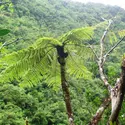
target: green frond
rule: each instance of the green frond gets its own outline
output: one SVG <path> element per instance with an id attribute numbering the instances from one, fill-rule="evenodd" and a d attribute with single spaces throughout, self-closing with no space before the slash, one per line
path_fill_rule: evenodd
<path id="1" fill-rule="evenodd" d="M 109 32 L 108 35 L 109 41 L 111 44 L 118 41 L 116 34 L 113 32 Z"/>
<path id="2" fill-rule="evenodd" d="M 45 74 L 47 71 L 46 72 L 44 68 L 46 68 L 42 66 L 42 63 L 39 63 L 37 66 L 32 68 L 25 72 L 22 76 L 22 78 L 20 82 L 20 86 L 23 87 L 28 87 L 29 85 L 29 87 L 33 86 L 37 84 L 43 79 L 43 74 L 44 76 L 43 72 L 43 70 Z"/>
<path id="3" fill-rule="evenodd" d="M 71 55 L 74 56 L 78 56 L 79 54 L 79 58 L 80 58 L 84 61 L 85 61 L 90 58 L 93 58 L 93 55 L 94 57 L 93 53 L 90 48 L 86 45 L 72 44 L 71 46 L 69 43 L 69 47 L 67 44 L 66 49 L 66 50 L 69 54 L 70 57 Z"/>
<path id="4" fill-rule="evenodd" d="M 4 70 L 1 72 L 0 77 L 2 83 L 7 82 L 14 79 L 20 80 L 20 86 L 26 87 L 27 86 L 32 86 L 38 83 L 42 80 L 44 80 L 48 85 L 53 86 L 55 89 L 60 87 L 60 71 L 59 64 L 57 61 L 57 57 L 58 55 L 56 51 L 55 46 L 58 45 L 62 46 L 62 45 L 65 41 L 65 51 L 68 51 L 71 56 L 69 55 L 66 61 L 67 61 L 67 73 L 74 76 L 78 78 L 82 77 L 86 79 L 90 79 L 92 75 L 87 69 L 84 65 L 84 61 L 89 58 L 91 54 L 90 49 L 85 46 L 84 46 L 83 41 L 90 40 L 92 39 L 92 35 L 94 34 L 94 28 L 90 27 L 85 27 L 87 28 L 82 28 L 73 30 L 69 32 L 63 36 L 58 40 L 51 38 L 44 37 L 39 39 L 31 46 L 26 49 L 16 52 L 7 55 L 0 60 L 0 64 L 6 65 Z M 84 47 L 82 47 L 78 46 L 78 49 L 75 44 L 80 45 Z M 70 46 L 70 42 L 72 45 L 74 46 Z"/>
<path id="5" fill-rule="evenodd" d="M 37 66 L 31 69 L 25 74 L 24 74 L 22 78 L 22 82 L 19 84 L 24 87 L 31 86 L 32 86 L 38 83 L 42 80 L 44 80 L 49 86 L 53 86 L 53 89 L 57 90 L 59 88 L 60 84 L 60 70 L 59 65 L 57 61 L 57 52 L 56 54 L 53 50 L 52 54 L 53 52 L 53 55 L 47 55 L 47 58 L 49 58 L 49 60 L 53 60 L 50 62 L 52 63 L 47 65 L 46 63 L 48 63 L 42 60 L 41 61 L 38 65 L 37 63 Z"/>
<path id="6" fill-rule="evenodd" d="M 5 70 L 1 72 L 0 76 L 1 80 L 1 82 L 4 82 L 15 79 L 19 79 L 20 77 L 25 79 L 26 77 L 27 75 L 28 77 L 26 78 L 32 79 L 33 79 L 33 75 L 32 77 L 31 74 L 31 72 L 35 72 L 33 73 L 32 74 L 36 73 L 35 71 L 39 72 L 39 76 L 41 74 L 46 74 L 48 65 L 50 65 L 49 59 L 48 59 L 46 55 L 44 57 L 44 55 L 40 57 L 39 56 L 39 55 L 36 56 L 35 54 L 33 57 L 32 55 L 32 59 L 29 55 L 29 58 L 26 59 L 25 57 L 23 60 L 19 60 L 19 61 L 12 65 L 11 65 L 5 69 Z M 41 68 L 38 66 L 41 65 Z M 36 76 L 35 78 L 37 78 Z"/>
<path id="7" fill-rule="evenodd" d="M 61 83 L 60 70 L 60 66 L 57 60 L 57 54 L 58 53 L 54 52 L 52 58 L 51 56 L 52 61 L 50 66 L 49 67 L 48 73 L 47 74 L 44 79 L 45 79 L 45 81 L 49 86 L 53 86 L 54 91 L 55 90 L 59 90 L 57 89 L 59 88 Z"/>
<path id="8" fill-rule="evenodd" d="M 100 28 L 102 29 L 107 27 L 108 23 L 108 20 L 104 21 L 100 23 L 96 24 L 98 25 L 93 26 L 95 29 Z"/>
<path id="9" fill-rule="evenodd" d="M 92 27 L 84 27 L 86 28 L 81 28 L 72 30 L 69 32 L 65 34 L 59 38 L 59 41 L 62 41 L 60 42 L 66 44 L 69 43 L 67 44 L 72 43 L 83 43 L 83 41 L 90 40 L 91 40 L 94 33 L 94 28 Z"/>
<path id="10" fill-rule="evenodd" d="M 69 59 L 70 57 L 70 59 L 67 60 L 67 65 L 68 69 L 67 67 L 67 73 L 77 78 L 91 79 L 92 77 L 92 73 L 89 71 L 88 70 L 85 66 L 84 61 L 80 56 L 74 54 L 70 55 Z"/>
<path id="11" fill-rule="evenodd" d="M 6 69 L 2 71 L 0 75 L 1 79 L 3 79 L 4 82 L 7 81 L 10 79 L 15 79 L 23 76 L 24 73 L 28 71 L 32 71 L 32 68 L 36 68 L 37 69 L 36 67 L 41 63 L 41 65 L 44 67 L 40 70 L 42 70 L 42 74 L 46 73 L 46 69 L 48 69 L 48 65 L 49 66 L 51 62 L 50 58 L 48 58 L 48 56 L 50 57 L 52 52 L 51 51 L 55 48 L 51 47 L 47 47 L 45 50 L 42 46 L 36 47 L 35 47 L 32 46 L 27 49 L 12 53 L 12 54 L 7 55 L 2 59 L 1 59 L 0 63 L 6 65 Z M 8 80 L 7 79 L 8 77 Z"/>
<path id="12" fill-rule="evenodd" d="M 61 45 L 61 44 L 58 40 L 51 38 L 44 37 L 39 39 L 34 43 L 36 44 L 34 44 L 27 49 L 24 49 L 20 51 L 11 53 L 12 54 L 8 54 L 1 59 L 0 62 L 1 63 L 6 62 L 7 65 L 12 65 L 10 64 L 18 63 L 20 59 L 22 61 L 24 60 L 25 62 L 25 59 L 30 61 L 31 60 L 35 59 L 36 61 L 40 61 L 40 60 L 42 57 L 43 56 L 46 54 L 48 55 L 47 52 L 48 54 L 50 50 L 54 48 L 53 45 Z M 34 63 L 36 63 L 35 61 Z"/>
<path id="13" fill-rule="evenodd" d="M 39 38 L 34 44 L 33 46 L 38 47 L 42 47 L 40 46 L 44 47 L 42 48 L 50 46 L 59 45 L 60 45 L 61 47 L 62 43 L 58 41 L 59 40 L 53 38 L 43 37 L 44 38 Z"/>

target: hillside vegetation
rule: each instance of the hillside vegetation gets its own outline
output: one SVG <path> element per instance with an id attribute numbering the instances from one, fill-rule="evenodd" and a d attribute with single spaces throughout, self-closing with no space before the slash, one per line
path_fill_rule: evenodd
<path id="1" fill-rule="evenodd" d="M 97 25 L 105 20 L 113 19 L 113 24 L 111 27 L 111 31 L 123 30 L 125 26 L 125 10 L 117 6 L 108 6 L 101 4 L 89 3 L 85 4 L 77 3 L 65 0 L 11 0 L 14 5 L 8 5 L 0 6 L 0 29 L 9 29 L 11 32 L 5 36 L 0 37 L 0 44 L 7 42 L 12 42 L 20 37 L 22 39 L 18 42 L 10 45 L 1 49 L 1 53 L 0 58 L 4 57 L 8 53 L 16 52 L 19 50 L 24 49 L 35 43 L 35 41 L 42 37 L 49 37 L 58 38 L 65 33 L 74 29 L 84 27 Z M 65 106 L 63 96 L 63 92 L 61 91 L 61 87 L 56 88 L 56 91 L 53 86 L 48 86 L 46 81 L 42 80 L 38 83 L 36 83 L 29 87 L 20 87 L 20 80 L 15 79 L 0 85 L 0 125 L 24 125 L 26 116 L 29 122 L 29 125 L 67 125 L 67 115 L 65 110 Z M 94 61 L 87 59 L 85 65 L 92 74 L 92 79 L 86 79 L 82 78 L 78 79 L 74 77 L 68 75 L 68 80 L 70 88 L 71 97 L 71 101 L 73 105 L 73 109 L 75 120 L 76 125 L 87 125 L 105 97 L 108 96 L 107 91 L 102 82 L 99 78 L 98 68 Z M 124 54 L 124 43 L 121 43 L 120 45 L 111 55 L 106 63 L 106 67 L 104 71 L 110 79 L 110 82 L 112 85 L 116 77 L 119 77 L 120 71 L 120 66 L 122 54 Z M 96 38 L 88 43 L 92 44 L 97 45 L 96 48 L 98 48 L 98 43 L 101 36 L 105 28 L 103 28 L 96 31 L 97 35 L 93 37 Z M 108 116 L 110 113 L 110 107 L 105 112 L 99 125 L 105 125 L 107 121 Z M 125 124 L 124 103 L 123 108 L 121 112 L 120 117 L 121 125 Z M 109 46 L 114 44 L 115 39 L 110 38 L 110 43 L 107 39 L 107 45 L 105 51 L 111 47 Z M 6 63 L 0 65 L 0 70 L 1 72 L 6 68 Z"/>

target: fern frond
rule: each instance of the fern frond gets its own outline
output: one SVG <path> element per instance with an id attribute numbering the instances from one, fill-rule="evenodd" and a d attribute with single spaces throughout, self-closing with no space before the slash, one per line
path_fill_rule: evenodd
<path id="1" fill-rule="evenodd" d="M 60 42 L 66 44 L 69 43 L 67 44 L 71 43 L 69 44 L 74 43 L 80 43 L 80 44 L 84 42 L 82 41 L 91 40 L 94 33 L 94 28 L 92 27 L 84 27 L 86 28 L 81 28 L 73 30 L 65 34 L 59 38 L 59 41 L 62 41 Z"/>
<path id="2" fill-rule="evenodd" d="M 6 64 L 6 69 L 3 71 L 2 71 L 1 75 L 0 75 L 3 80 L 5 78 L 6 80 L 4 80 L 4 82 L 7 81 L 7 80 L 6 78 L 11 79 L 11 80 L 15 78 L 18 78 L 23 75 L 23 73 L 31 70 L 32 72 L 32 68 L 37 67 L 37 66 L 42 60 L 42 64 L 44 68 L 44 70 L 42 69 L 42 73 L 44 73 L 44 71 L 45 70 L 49 68 L 48 67 L 50 64 L 52 60 L 51 61 L 49 57 L 48 59 L 48 55 L 50 58 L 50 56 L 52 53 L 51 51 L 54 49 L 53 46 L 43 46 L 46 44 L 44 44 L 40 46 L 40 44 L 37 44 L 32 46 L 27 49 L 22 50 L 17 52 L 15 52 L 11 54 L 7 55 L 2 59 L 1 60 L 1 64 Z M 48 41 L 48 38 L 47 40 L 43 39 L 43 42 Z M 55 42 L 54 40 L 53 44 Z M 36 46 L 37 45 L 39 46 Z"/>
<path id="3" fill-rule="evenodd" d="M 53 86 L 53 89 L 57 90 L 60 86 L 61 82 L 60 71 L 60 66 L 57 60 L 57 53 L 55 52 L 53 52 L 53 56 L 51 57 L 52 59 L 51 65 L 49 67 L 48 73 L 47 74 L 44 79 L 45 79 L 45 81 L 49 86 Z"/>
<path id="4" fill-rule="evenodd" d="M 1 82 L 6 82 L 15 79 L 20 80 L 20 85 L 23 86 L 32 86 L 36 84 L 42 80 L 45 80 L 48 85 L 53 86 L 53 84 L 55 88 L 59 87 L 60 83 L 60 70 L 59 65 L 57 61 L 57 55 L 58 55 L 55 51 L 55 46 L 60 45 L 61 47 L 64 43 L 66 46 L 65 50 L 70 52 L 71 56 L 68 56 L 67 61 L 67 71 L 69 74 L 79 78 L 83 77 L 83 78 L 87 79 L 91 78 L 92 75 L 87 69 L 84 65 L 84 61 L 82 58 L 86 59 L 90 56 L 90 52 L 89 48 L 85 47 L 79 47 L 77 50 L 75 45 L 78 44 L 83 46 L 84 41 L 89 40 L 91 40 L 94 33 L 94 28 L 90 27 L 85 27 L 87 28 L 81 28 L 73 30 L 67 33 L 58 39 L 58 40 L 51 38 L 44 37 L 39 39 L 31 46 L 27 49 L 26 49 L 7 55 L 0 60 L 0 64 L 5 64 L 6 66 L 5 70 L 2 71 L 0 75 Z M 71 42 L 73 46 L 69 46 Z M 81 55 L 81 56 L 78 55 L 82 54 Z"/>
<path id="5" fill-rule="evenodd" d="M 61 47 L 62 43 L 58 41 L 58 40 L 53 38 L 43 37 L 44 38 L 39 38 L 34 44 L 33 46 L 37 47 L 41 47 L 42 45 L 43 48 L 49 46 L 60 45 Z"/>
<path id="6" fill-rule="evenodd" d="M 67 61 L 67 65 L 68 69 L 67 67 L 67 72 L 71 75 L 77 78 L 91 79 L 92 77 L 92 73 L 89 71 L 88 70 L 85 66 L 84 61 L 86 60 L 84 60 L 79 56 L 73 53 L 74 54 L 70 54 L 69 58 L 71 58 Z"/>
<path id="7" fill-rule="evenodd" d="M 50 56 L 46 58 L 50 58 L 48 59 L 53 61 L 51 61 L 51 64 L 50 64 L 45 67 L 46 63 L 45 65 L 46 62 L 42 60 L 41 61 L 41 62 L 27 72 L 22 78 L 22 82 L 19 84 L 24 87 L 36 85 L 38 83 L 42 80 L 44 80 L 44 82 L 46 82 L 49 86 L 53 86 L 53 89 L 57 90 L 58 87 L 59 89 L 60 83 L 60 72 L 59 65 L 57 61 L 57 52 L 56 54 L 53 50 L 52 54 L 53 52 L 53 55 L 48 55 Z"/>
<path id="8" fill-rule="evenodd" d="M 118 41 L 116 34 L 113 32 L 109 32 L 108 35 L 109 41 L 111 44 Z"/>
<path id="9" fill-rule="evenodd" d="M 18 78 L 23 77 L 31 71 L 32 73 L 33 69 L 35 69 L 39 71 L 38 66 L 40 65 L 38 64 L 43 65 L 43 68 L 41 70 L 42 74 L 45 74 L 46 72 L 46 68 L 47 70 L 48 65 L 50 65 L 50 61 L 47 56 L 46 53 L 41 53 L 37 54 L 39 53 L 32 55 L 32 59 L 30 56 L 26 56 L 28 57 L 27 59 L 25 58 L 22 60 L 20 60 L 12 65 L 11 65 L 5 69 L 5 70 L 1 72 L 0 77 L 1 77 L 1 81 L 4 82 L 15 79 L 20 79 Z M 38 52 L 37 49 L 36 51 Z M 32 78 L 31 76 L 30 78 Z"/>
<path id="10" fill-rule="evenodd" d="M 30 87 L 35 85 L 39 83 L 43 78 L 43 74 L 44 76 L 47 72 L 47 71 L 44 66 L 41 65 L 43 65 L 40 61 L 40 63 L 35 66 L 37 67 L 34 67 L 25 72 L 22 76 L 22 81 L 21 79 L 20 86 L 22 87 L 26 87 L 30 86 Z M 44 70 L 44 74 L 43 72 Z"/>
<path id="11" fill-rule="evenodd" d="M 104 21 L 100 23 L 96 24 L 98 25 L 92 26 L 96 29 L 99 28 L 103 29 L 104 28 L 108 25 L 108 20 Z"/>

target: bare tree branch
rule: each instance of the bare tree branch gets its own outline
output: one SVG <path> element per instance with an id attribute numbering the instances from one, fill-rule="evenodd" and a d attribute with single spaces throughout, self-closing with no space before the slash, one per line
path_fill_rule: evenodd
<path id="1" fill-rule="evenodd" d="M 111 100 L 109 96 L 108 98 L 105 98 L 103 102 L 99 108 L 98 109 L 96 113 L 93 117 L 89 124 L 87 125 L 98 125 L 99 122 L 105 110 L 109 105 Z"/>
<path id="2" fill-rule="evenodd" d="M 123 98 L 125 93 L 124 89 L 125 91 L 125 57 L 122 63 L 122 74 L 120 78 L 121 79 L 118 79 L 114 87 L 113 87 L 109 84 L 107 79 L 105 75 L 104 74 L 104 69 L 103 67 L 106 59 L 109 54 L 125 39 L 125 36 L 118 42 L 104 55 L 104 42 L 111 24 L 112 24 L 112 21 L 110 20 L 108 25 L 104 32 L 100 41 L 100 54 L 99 59 L 96 57 L 99 70 L 100 77 L 104 84 L 107 88 L 109 92 L 110 96 L 110 99 L 109 99 L 101 105 L 101 106 L 97 111 L 93 118 L 89 124 L 90 125 L 97 125 L 100 120 L 103 113 L 105 109 L 106 109 L 110 102 L 111 100 L 111 109 L 112 109 L 110 117 L 108 123 L 108 125 L 110 125 L 110 123 L 116 123 L 116 125 L 120 124 L 118 122 L 118 116 L 121 109 L 122 104 L 123 100 Z M 93 48 L 91 48 L 92 50 L 93 52 Z M 95 53 L 94 51 L 93 53 Z"/>
<path id="3" fill-rule="evenodd" d="M 108 81 L 105 76 L 104 73 L 103 64 L 104 66 L 103 60 L 104 62 L 104 55 L 103 57 L 104 53 L 104 41 L 106 37 L 111 24 L 112 24 L 112 21 L 110 20 L 107 27 L 104 32 L 101 38 L 100 43 L 100 54 L 99 58 L 94 51 L 93 48 L 91 48 L 93 52 L 94 53 L 95 53 L 96 57 L 97 61 L 96 59 L 98 65 L 100 77 L 104 84 L 107 88 L 110 94 L 111 91 L 111 87 L 112 88 L 108 82 Z M 110 98 L 106 98 L 105 100 L 101 105 L 92 119 L 89 124 L 90 125 L 97 125 L 101 118 L 105 110 L 108 106 L 110 102 Z"/>
<path id="4" fill-rule="evenodd" d="M 104 59 L 103 63 L 104 63 L 107 57 L 107 55 L 108 57 L 110 53 L 123 41 L 124 41 L 125 37 L 125 35 L 121 40 L 114 45 L 103 57 Z"/>
<path id="5" fill-rule="evenodd" d="M 101 79 L 104 83 L 104 84 L 108 89 L 110 93 L 111 89 L 111 86 L 108 82 L 108 81 L 105 76 L 104 73 L 103 69 L 104 71 L 103 66 L 104 62 L 103 64 L 104 60 L 104 55 L 103 57 L 104 51 L 104 41 L 107 35 L 109 29 L 112 23 L 112 20 L 109 20 L 109 23 L 107 27 L 104 32 L 100 41 L 100 55 L 98 63 L 99 71 Z"/>
<path id="6" fill-rule="evenodd" d="M 107 27 L 104 32 L 100 41 L 100 56 L 101 60 L 103 57 L 104 45 L 103 46 L 104 42 L 104 41 L 107 35 L 109 29 L 112 23 L 112 19 L 111 21 L 110 19 Z"/>
<path id="7" fill-rule="evenodd" d="M 99 58 L 93 47 L 89 44 L 89 48 L 91 49 L 97 60 L 99 60 Z"/>

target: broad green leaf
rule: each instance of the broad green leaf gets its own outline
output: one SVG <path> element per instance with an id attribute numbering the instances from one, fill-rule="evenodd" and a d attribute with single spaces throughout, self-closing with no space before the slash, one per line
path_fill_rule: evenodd
<path id="1" fill-rule="evenodd" d="M 7 35 L 10 31 L 11 30 L 5 29 L 0 29 L 0 36 L 2 36 Z"/>

